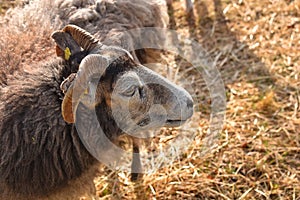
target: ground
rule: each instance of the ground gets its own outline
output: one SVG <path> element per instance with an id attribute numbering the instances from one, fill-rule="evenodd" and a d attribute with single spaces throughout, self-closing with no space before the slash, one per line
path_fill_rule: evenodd
<path id="1" fill-rule="evenodd" d="M 153 174 L 143 176 L 143 180 L 136 184 L 130 183 L 128 174 L 121 172 L 112 172 L 105 168 L 95 180 L 98 197 L 105 199 L 249 199 L 300 199 L 300 74 L 300 0 L 195 0 L 193 14 L 185 14 L 182 2 L 175 0 L 169 8 L 171 23 L 170 27 L 187 37 L 195 39 L 208 51 L 220 72 L 225 85 L 227 102 L 226 119 L 218 141 L 218 147 L 203 155 L 199 154 L 202 150 L 201 140 L 207 128 L 207 120 L 201 120 L 198 124 L 199 132 L 186 153 L 171 166 L 162 168 Z M 208 116 L 209 100 L 204 99 L 208 105 L 197 105 L 204 118 Z M 4 12 L 8 5 L 12 6 L 14 1 L 1 1 L 0 6 L 0 12 Z"/>

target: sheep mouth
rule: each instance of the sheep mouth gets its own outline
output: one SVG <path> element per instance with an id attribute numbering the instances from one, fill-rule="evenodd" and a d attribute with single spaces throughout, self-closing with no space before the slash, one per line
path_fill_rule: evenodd
<path id="1" fill-rule="evenodd" d="M 176 127 L 180 126 L 186 122 L 188 120 L 172 120 L 168 119 L 170 120 L 166 120 L 165 125 L 167 127 Z"/>
<path id="2" fill-rule="evenodd" d="M 163 125 L 165 127 L 178 127 L 185 123 L 188 120 L 182 120 L 180 119 L 178 120 L 169 119 L 165 121 Z M 137 125 L 141 126 L 139 127 L 144 127 L 151 123 L 151 120 L 148 118 L 146 118 L 142 120 L 137 123 Z"/>

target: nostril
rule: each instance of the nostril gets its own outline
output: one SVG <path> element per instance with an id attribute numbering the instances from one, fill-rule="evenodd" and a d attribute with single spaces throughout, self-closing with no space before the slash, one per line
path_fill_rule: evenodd
<path id="1" fill-rule="evenodd" d="M 193 104 L 193 100 L 189 99 L 187 99 L 187 107 L 192 108 L 194 103 Z"/>

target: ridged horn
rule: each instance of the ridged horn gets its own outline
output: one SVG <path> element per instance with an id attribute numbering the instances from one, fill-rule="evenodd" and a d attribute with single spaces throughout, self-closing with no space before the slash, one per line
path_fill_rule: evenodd
<path id="1" fill-rule="evenodd" d="M 62 115 L 65 121 L 69 123 L 74 123 L 76 120 L 76 115 L 75 115 L 80 99 L 84 94 L 86 90 L 89 86 L 89 82 L 91 78 L 96 76 L 100 78 L 105 71 L 109 64 L 109 63 L 108 59 L 100 55 L 94 54 L 90 54 L 92 55 L 89 55 L 84 58 L 79 66 L 79 71 L 78 69 L 77 75 L 74 81 L 66 93 L 62 103 Z"/>
<path id="2" fill-rule="evenodd" d="M 99 43 L 99 41 L 88 32 L 85 30 L 75 25 L 66 25 L 63 29 L 62 31 L 70 34 L 72 37 L 78 44 L 80 46 L 85 50 L 88 52 L 89 52 L 95 48 Z"/>

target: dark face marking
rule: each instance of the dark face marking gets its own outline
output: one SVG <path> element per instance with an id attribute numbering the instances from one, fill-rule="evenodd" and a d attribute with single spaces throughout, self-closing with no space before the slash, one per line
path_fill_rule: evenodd
<path id="1" fill-rule="evenodd" d="M 128 71 L 134 70 L 135 63 L 128 59 L 123 59 L 120 57 L 109 65 L 100 79 L 97 84 L 96 95 L 96 105 L 95 110 L 100 124 L 106 134 L 111 134 L 107 137 L 111 138 L 122 134 L 122 131 L 117 125 L 112 114 L 111 106 L 112 104 L 111 96 L 113 92 L 115 84 L 120 76 Z"/>

